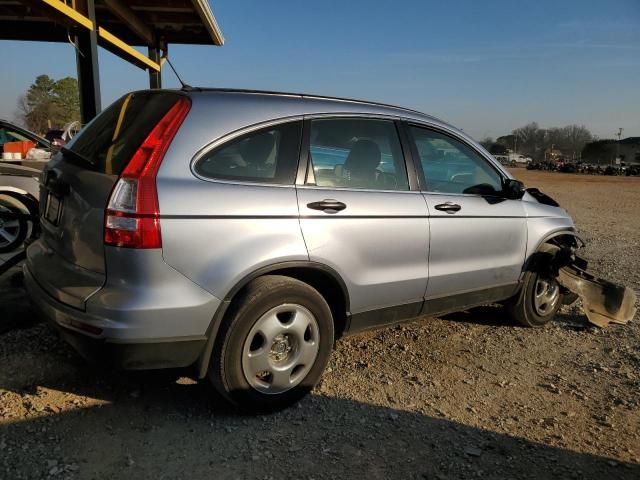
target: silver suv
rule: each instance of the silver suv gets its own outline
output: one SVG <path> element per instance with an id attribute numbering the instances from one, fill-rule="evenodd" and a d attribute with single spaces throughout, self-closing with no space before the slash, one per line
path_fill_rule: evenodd
<path id="1" fill-rule="evenodd" d="M 24 279 L 32 300 L 83 356 L 105 358 L 123 368 L 138 369 L 192 366 L 236 406 L 257 412 L 278 409 L 295 402 L 317 384 L 339 336 L 420 316 L 444 313 L 502 301 L 516 321 L 532 327 L 550 322 L 565 294 L 553 278 L 531 260 L 551 248 L 576 243 L 573 221 L 554 201 L 534 189 L 527 190 L 468 135 L 433 117 L 407 109 L 367 102 L 295 94 L 229 90 L 190 89 L 182 91 L 144 91 L 128 94 L 100 114 L 53 159 L 43 174 L 40 199 L 42 237 L 28 248 Z"/>

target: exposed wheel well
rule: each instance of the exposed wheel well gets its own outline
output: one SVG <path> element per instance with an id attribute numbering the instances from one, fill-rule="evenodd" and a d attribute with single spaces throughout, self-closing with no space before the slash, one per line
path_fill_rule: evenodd
<path id="1" fill-rule="evenodd" d="M 537 247 L 534 251 L 539 251 L 544 244 L 553 245 L 559 247 L 564 247 L 562 246 L 570 247 L 579 248 L 585 244 L 584 240 L 578 235 L 572 231 L 562 230 L 564 231 L 559 231 L 547 236 L 540 241 Z"/>
<path id="2" fill-rule="evenodd" d="M 553 251 L 566 249 L 572 251 L 579 248 L 585 244 L 584 240 L 573 231 L 569 230 L 560 230 L 545 237 L 541 240 L 527 257 L 520 276 L 521 283 L 527 271 L 537 271 L 541 268 L 544 268 L 550 264 L 550 259 L 554 256 Z"/>

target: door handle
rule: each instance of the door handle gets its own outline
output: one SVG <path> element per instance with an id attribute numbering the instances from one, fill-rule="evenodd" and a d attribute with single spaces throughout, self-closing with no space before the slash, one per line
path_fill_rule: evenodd
<path id="1" fill-rule="evenodd" d="M 453 214 L 461 210 L 461 206 L 457 204 L 455 204 L 451 202 L 444 202 L 446 203 L 435 205 L 435 209 L 442 211 L 443 211 L 449 214 Z"/>
<path id="2" fill-rule="evenodd" d="M 314 202 L 308 203 L 307 207 L 311 209 L 324 211 L 326 213 L 336 213 L 339 211 L 346 209 L 346 204 L 332 199 L 325 199 L 325 200 Z"/>

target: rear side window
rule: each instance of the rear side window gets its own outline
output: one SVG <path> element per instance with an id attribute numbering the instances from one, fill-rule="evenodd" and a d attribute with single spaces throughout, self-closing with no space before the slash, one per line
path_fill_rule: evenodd
<path id="1" fill-rule="evenodd" d="M 137 92 L 126 95 L 111 105 L 82 129 L 78 135 L 74 137 L 66 147 L 85 160 L 82 165 L 93 170 L 108 174 L 120 175 L 133 155 L 151 131 L 174 104 L 181 95 L 171 92 Z"/>
<path id="2" fill-rule="evenodd" d="M 310 155 L 316 185 L 324 187 L 340 187 L 360 189 L 393 190 L 408 190 L 408 183 L 404 158 L 394 121 L 374 119 L 319 119 L 311 121 L 310 142 Z"/>
<path id="3" fill-rule="evenodd" d="M 209 152 L 195 164 L 194 170 L 200 176 L 213 179 L 243 181 L 263 183 L 289 185 L 294 183 L 298 163 L 302 121 L 295 121 L 265 128 L 240 136 Z"/>

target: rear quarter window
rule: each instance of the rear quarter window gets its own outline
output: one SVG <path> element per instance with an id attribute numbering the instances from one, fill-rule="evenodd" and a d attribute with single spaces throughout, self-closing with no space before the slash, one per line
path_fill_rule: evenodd
<path id="1" fill-rule="evenodd" d="M 126 95 L 111 105 L 82 129 L 65 147 L 85 158 L 88 163 L 82 165 L 89 169 L 108 174 L 120 175 L 135 152 L 156 125 L 181 96 L 177 92 L 137 92 Z"/>
<path id="2" fill-rule="evenodd" d="M 263 128 L 235 138 L 208 152 L 195 164 L 194 171 L 200 176 L 205 178 L 245 182 L 290 185 L 294 183 L 298 162 L 302 125 L 302 121 L 294 121 Z"/>

